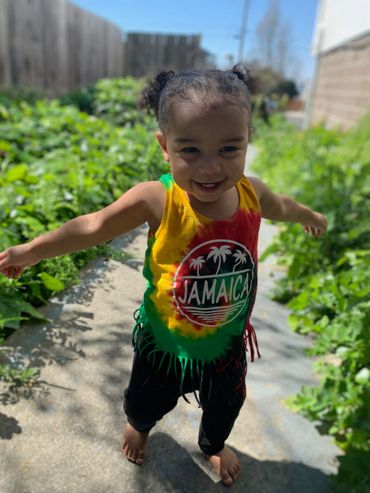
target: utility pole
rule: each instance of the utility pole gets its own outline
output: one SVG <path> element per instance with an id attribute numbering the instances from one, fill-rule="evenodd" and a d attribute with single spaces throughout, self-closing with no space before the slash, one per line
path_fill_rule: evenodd
<path id="1" fill-rule="evenodd" d="M 249 4 L 249 0 L 244 0 L 243 14 L 242 18 L 242 22 L 240 31 L 239 40 L 238 62 L 242 62 L 243 61 L 243 57 L 244 45 L 247 29 L 248 16 Z"/>

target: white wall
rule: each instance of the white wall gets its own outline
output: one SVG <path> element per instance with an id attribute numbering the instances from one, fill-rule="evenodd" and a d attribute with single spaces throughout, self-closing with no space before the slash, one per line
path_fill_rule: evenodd
<path id="1" fill-rule="evenodd" d="M 319 53 L 326 51 L 363 34 L 370 31 L 370 0 L 319 0 L 319 4 L 317 12 L 315 30 L 312 48 L 312 53 L 315 57 Z"/>

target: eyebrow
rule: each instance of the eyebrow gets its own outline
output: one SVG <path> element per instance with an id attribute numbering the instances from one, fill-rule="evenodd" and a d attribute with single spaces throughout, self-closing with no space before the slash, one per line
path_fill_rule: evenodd
<path id="1" fill-rule="evenodd" d="M 197 142 L 197 139 L 185 138 L 177 138 L 176 140 L 175 138 L 175 143 L 186 143 Z M 245 139 L 245 138 L 241 136 L 239 137 L 235 137 L 228 139 L 227 139 L 223 142 L 228 143 L 235 142 L 235 143 L 244 141 Z"/>

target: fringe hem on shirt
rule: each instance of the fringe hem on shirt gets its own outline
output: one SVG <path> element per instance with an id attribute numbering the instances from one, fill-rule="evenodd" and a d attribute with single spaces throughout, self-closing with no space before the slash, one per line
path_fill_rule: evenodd
<path id="1" fill-rule="evenodd" d="M 180 383 L 180 394 L 188 404 L 189 402 L 184 392 L 184 382 L 186 374 L 189 373 L 192 380 L 194 376 L 195 371 L 200 379 L 199 389 L 203 388 L 206 378 L 204 370 L 206 364 L 198 359 L 192 359 L 182 356 L 178 356 L 164 351 L 156 345 L 152 335 L 146 331 L 142 311 L 143 307 L 141 306 L 133 314 L 136 323 L 133 329 L 132 336 L 132 344 L 135 350 L 141 353 L 149 349 L 147 356 L 148 361 L 152 363 L 153 369 L 158 373 L 166 359 L 168 359 L 166 376 L 162 384 L 163 386 L 172 367 L 177 377 L 177 368 L 176 359 L 179 363 L 181 368 Z M 243 337 L 243 351 L 250 352 L 250 359 L 253 363 L 256 351 L 259 359 L 261 356 L 259 350 L 257 338 L 253 327 L 248 320 Z M 233 363 L 240 369 L 240 357 L 236 358 L 233 354 L 230 358 L 219 358 L 219 359 L 207 364 L 217 374 L 222 373 L 229 365 Z M 209 399 L 212 391 L 212 375 L 208 375 L 208 397 Z M 228 385 L 229 401 L 231 398 L 231 392 L 237 391 L 243 382 L 240 383 L 237 388 L 233 389 Z M 247 372 L 247 359 L 245 358 L 243 373 L 245 379 Z M 193 392 L 199 407 L 201 407 L 201 403 L 195 391 Z M 149 380 L 150 374 L 143 384 L 144 385 Z M 156 360 L 157 355 L 160 359 L 159 364 Z"/>

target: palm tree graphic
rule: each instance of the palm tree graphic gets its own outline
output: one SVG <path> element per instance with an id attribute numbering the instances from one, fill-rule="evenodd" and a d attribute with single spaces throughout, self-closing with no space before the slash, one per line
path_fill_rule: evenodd
<path id="1" fill-rule="evenodd" d="M 233 268 L 233 272 L 235 272 L 236 267 L 240 264 L 242 263 L 243 264 L 247 262 L 246 255 L 246 254 L 239 249 L 233 254 L 234 258 L 235 256 L 236 262 Z"/>
<path id="2" fill-rule="evenodd" d="M 226 260 L 226 255 L 232 254 L 230 249 L 227 245 L 223 245 L 219 248 L 213 245 L 211 248 L 211 252 L 207 255 L 207 260 L 213 257 L 214 259 L 214 263 L 218 261 L 218 265 L 216 273 L 217 276 L 221 266 L 221 261 L 225 262 Z"/>
<path id="3" fill-rule="evenodd" d="M 201 266 L 205 263 L 205 259 L 201 256 L 196 257 L 198 258 L 192 260 L 190 264 L 190 268 L 191 268 L 195 267 L 197 272 L 197 276 L 199 276 L 199 270 L 203 267 Z"/>

